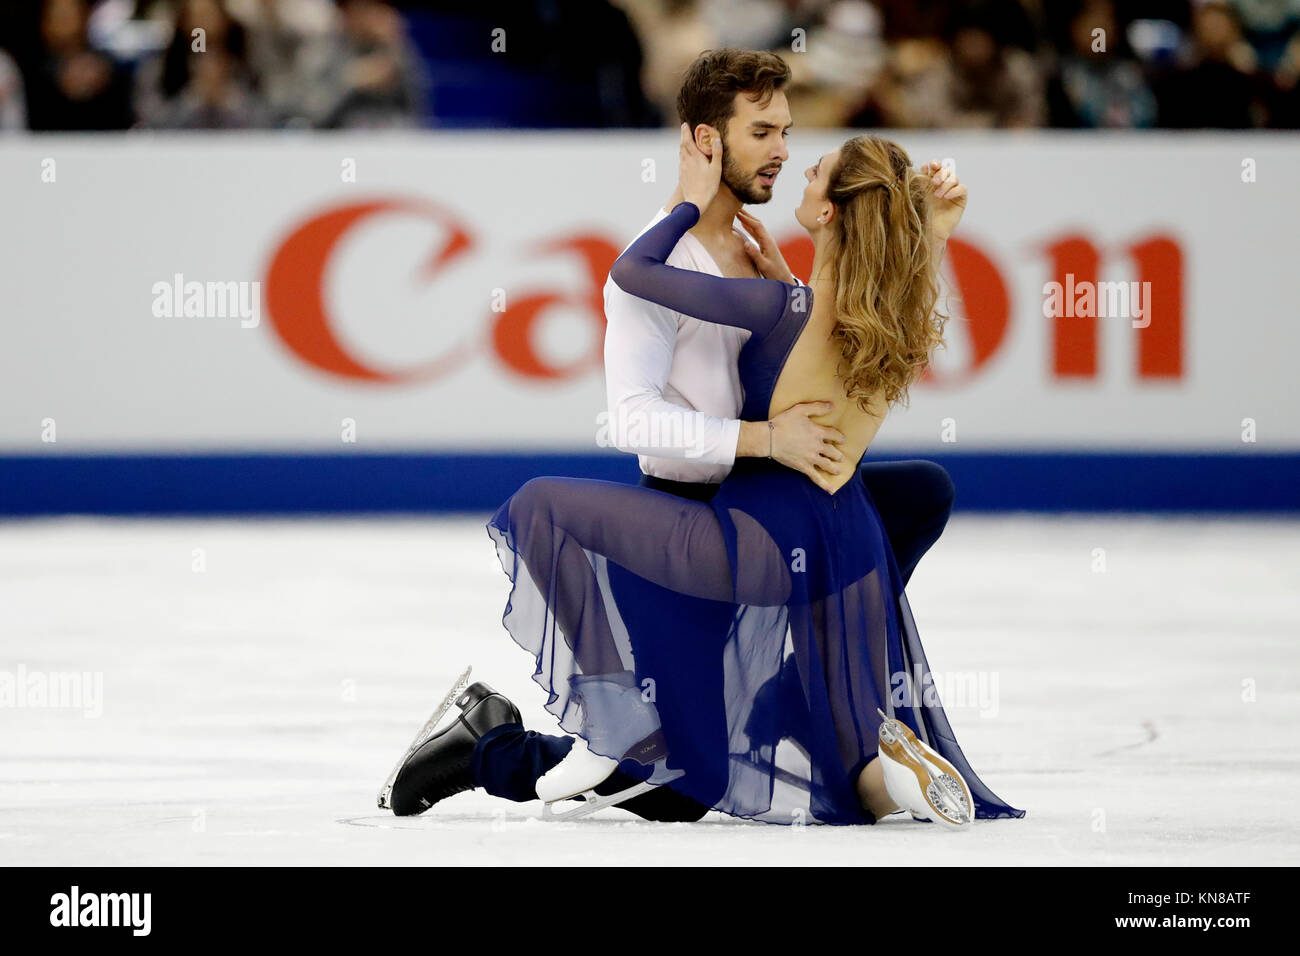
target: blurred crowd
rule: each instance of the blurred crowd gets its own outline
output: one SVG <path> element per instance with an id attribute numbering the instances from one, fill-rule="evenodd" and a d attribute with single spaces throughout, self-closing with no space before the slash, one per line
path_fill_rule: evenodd
<path id="1" fill-rule="evenodd" d="M 468 128 L 644 127 L 676 123 L 674 97 L 683 68 L 702 50 L 724 45 L 782 53 L 794 72 L 788 92 L 800 127 L 1300 128 L 1300 0 L 568 0 L 426 0 L 0 0 L 0 131 L 53 130 L 451 127 Z"/>

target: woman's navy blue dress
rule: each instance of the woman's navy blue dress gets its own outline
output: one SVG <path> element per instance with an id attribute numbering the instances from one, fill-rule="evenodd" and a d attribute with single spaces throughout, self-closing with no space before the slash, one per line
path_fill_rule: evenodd
<path id="1" fill-rule="evenodd" d="M 929 669 L 879 515 L 861 480 L 850 480 L 832 495 L 796 471 L 766 459 L 740 459 L 710 503 L 690 501 L 647 488 L 593 480 L 549 477 L 531 480 L 500 507 L 487 525 L 512 588 L 502 623 L 535 661 L 534 680 L 548 691 L 547 707 L 565 731 L 585 738 L 592 752 L 645 765 L 643 775 L 728 814 L 775 823 L 875 823 L 859 802 L 854 781 L 877 752 L 878 708 L 904 723 L 962 772 L 975 798 L 977 818 L 1024 817 L 985 786 L 967 762 L 926 677 Z M 777 377 L 811 312 L 812 290 L 771 280 L 718 278 L 664 264 L 682 235 L 698 221 L 698 207 L 684 202 L 629 247 L 610 272 L 623 290 L 699 319 L 748 329 L 752 333 L 738 359 L 745 399 L 742 420 L 766 420 Z"/>

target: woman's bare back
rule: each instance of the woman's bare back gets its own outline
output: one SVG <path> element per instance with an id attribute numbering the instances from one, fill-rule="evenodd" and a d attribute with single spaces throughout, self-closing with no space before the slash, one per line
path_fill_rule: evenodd
<path id="1" fill-rule="evenodd" d="M 846 466 L 839 475 L 826 477 L 832 491 L 836 491 L 855 476 L 857 470 L 851 466 L 861 458 L 873 440 L 888 411 L 880 391 L 868 403 L 869 412 L 862 409 L 857 402 L 846 397 L 844 384 L 838 373 L 841 357 L 839 345 L 830 338 L 835 324 L 833 295 L 827 290 L 814 298 L 812 313 L 796 340 L 774 385 L 768 415 L 774 416 L 798 403 L 813 401 L 830 401 L 834 407 L 829 413 L 813 418 L 818 423 L 839 429 L 847 437 L 840 447 Z"/>

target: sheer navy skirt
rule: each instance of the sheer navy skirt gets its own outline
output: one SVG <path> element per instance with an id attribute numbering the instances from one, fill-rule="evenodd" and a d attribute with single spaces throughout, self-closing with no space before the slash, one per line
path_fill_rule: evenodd
<path id="1" fill-rule="evenodd" d="M 540 478 L 528 482 L 497 510 L 487 525 L 512 586 L 502 623 L 534 661 L 533 679 L 548 693 L 546 706 L 566 732 L 583 737 L 593 752 L 645 766 L 642 775 L 727 814 L 774 823 L 864 824 L 876 821 L 859 803 L 854 781 L 877 752 L 878 708 L 903 722 L 962 772 L 975 797 L 977 818 L 1023 817 L 985 786 L 966 761 L 936 695 L 898 693 L 921 685 L 929 669 L 878 513 L 861 480 L 851 480 L 831 495 L 794 471 L 765 460 L 740 461 L 709 504 L 691 501 L 647 488 L 584 479 Z"/>

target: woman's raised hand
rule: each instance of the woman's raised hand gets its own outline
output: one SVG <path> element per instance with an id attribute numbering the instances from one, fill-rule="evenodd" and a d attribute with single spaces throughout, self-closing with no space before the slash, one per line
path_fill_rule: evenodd
<path id="1" fill-rule="evenodd" d="M 745 251 L 763 277 L 778 280 L 792 285 L 796 281 L 778 246 L 761 222 L 744 208 L 737 213 L 741 224 L 753 239 L 754 243 L 744 242 Z"/>
<path id="2" fill-rule="evenodd" d="M 965 185 L 959 182 L 953 167 L 943 164 L 937 159 L 921 166 L 920 172 L 929 176 L 933 185 L 933 227 L 937 238 L 945 240 L 950 236 L 964 213 L 967 200 L 967 190 Z"/>
<path id="3" fill-rule="evenodd" d="M 707 126 L 706 142 L 711 154 L 706 156 L 696 144 L 688 124 L 683 123 L 681 127 L 681 142 L 679 172 L 679 186 L 682 191 L 684 200 L 693 203 L 703 212 L 717 193 L 721 181 L 722 163 L 722 141 L 716 130 Z"/>

